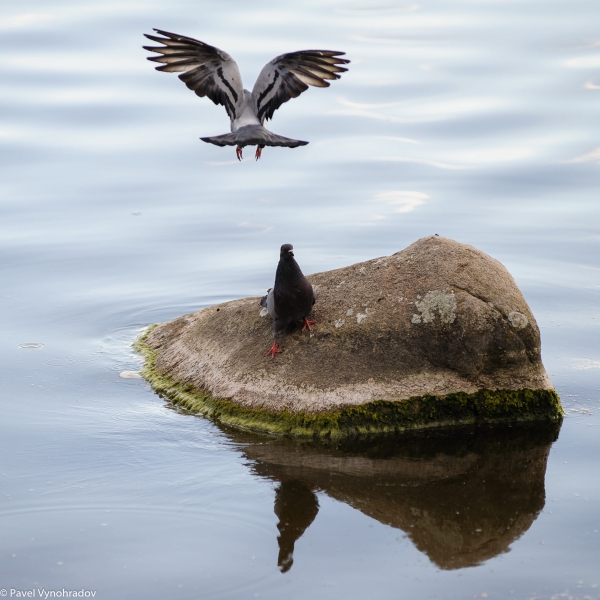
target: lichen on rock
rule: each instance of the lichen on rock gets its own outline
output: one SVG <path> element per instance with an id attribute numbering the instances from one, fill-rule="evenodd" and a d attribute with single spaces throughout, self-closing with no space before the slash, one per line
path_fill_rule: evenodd
<path id="1" fill-rule="evenodd" d="M 508 315 L 508 319 L 511 325 L 516 329 L 521 329 L 525 328 L 528 324 L 528 320 L 526 316 L 520 313 L 515 311 L 511 311 Z"/>
<path id="2" fill-rule="evenodd" d="M 440 290 L 428 291 L 423 299 L 414 303 L 421 315 L 414 314 L 411 320 L 412 323 L 429 323 L 434 320 L 436 311 L 439 312 L 439 316 L 442 323 L 453 323 L 455 319 L 457 306 L 453 292 L 448 293 Z"/>
<path id="3" fill-rule="evenodd" d="M 156 327 L 143 342 L 154 357 L 151 369 L 155 383 L 163 377 L 163 392 L 173 398 L 181 388 L 211 404 L 210 414 L 230 423 L 278 433 L 342 435 L 358 430 L 370 432 L 464 422 L 561 418 L 562 408 L 541 361 L 539 330 L 531 311 L 508 271 L 497 261 L 474 248 L 436 235 L 421 239 L 397 254 L 307 277 L 318 291 L 318 300 L 310 316 L 318 322 L 309 333 L 293 327 L 280 341 L 283 352 L 273 360 L 264 356 L 272 340 L 271 317 L 262 318 L 257 297 L 238 300 L 207 308 Z"/>

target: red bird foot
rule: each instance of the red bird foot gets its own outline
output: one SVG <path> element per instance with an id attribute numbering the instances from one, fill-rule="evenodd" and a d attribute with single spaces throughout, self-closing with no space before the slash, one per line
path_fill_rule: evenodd
<path id="1" fill-rule="evenodd" d="M 255 153 L 255 159 L 256 161 L 260 159 L 262 154 L 262 151 L 263 147 L 259 146 L 258 146 Z"/>
<path id="2" fill-rule="evenodd" d="M 239 162 L 240 161 L 241 161 L 243 157 L 242 154 L 242 148 L 238 146 L 236 146 L 236 156 Z"/>
<path id="3" fill-rule="evenodd" d="M 310 331 L 311 331 L 311 325 L 316 324 L 317 322 L 313 320 L 309 320 L 309 319 L 305 317 L 304 320 L 304 324 L 302 330 L 303 331 L 307 329 Z"/>
<path id="4" fill-rule="evenodd" d="M 274 343 L 270 350 L 267 352 L 266 356 L 271 356 L 274 360 L 276 352 L 277 353 L 281 353 L 282 352 L 278 345 L 277 341 L 274 341 Z"/>

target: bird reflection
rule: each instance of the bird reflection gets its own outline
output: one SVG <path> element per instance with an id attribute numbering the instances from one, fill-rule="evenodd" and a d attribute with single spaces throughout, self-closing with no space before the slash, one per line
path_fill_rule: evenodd
<path id="1" fill-rule="evenodd" d="M 330 443 L 254 438 L 244 434 L 231 434 L 236 440 L 243 443 L 242 451 L 250 461 L 250 467 L 255 474 L 278 482 L 275 499 L 275 512 L 279 519 L 279 566 L 282 572 L 289 571 L 293 562 L 294 545 L 314 520 L 320 507 L 314 489 L 351 506 L 379 522 L 404 531 L 415 546 L 441 569 L 455 569 L 474 566 L 510 550 L 510 545 L 530 528 L 545 504 L 544 480 L 549 449 L 558 436 L 561 423 L 536 422 L 529 425 L 461 428 L 399 435 L 391 439 L 370 439 Z"/>
<path id="2" fill-rule="evenodd" d="M 274 511 L 279 519 L 278 527 L 280 534 L 278 538 L 279 550 L 278 565 L 282 573 L 288 572 L 293 563 L 293 555 L 295 543 L 314 520 L 319 510 L 319 505 L 317 497 L 311 489 L 303 482 L 296 480 L 282 481 L 276 490 Z"/>

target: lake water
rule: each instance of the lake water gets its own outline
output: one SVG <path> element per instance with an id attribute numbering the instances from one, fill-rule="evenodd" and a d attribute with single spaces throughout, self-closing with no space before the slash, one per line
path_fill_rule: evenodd
<path id="1" fill-rule="evenodd" d="M 105 599 L 379 598 L 600 598 L 600 126 L 600 3 L 596 0 L 457 0 L 396 3 L 310 0 L 301 3 L 251 2 L 25 0 L 1 7 L 0 153 L 0 362 L 0 588 L 7 590 L 83 590 Z M 120 372 L 141 368 L 130 342 L 147 326 L 225 300 L 261 294 L 272 284 L 280 244 L 290 242 L 305 273 L 327 270 L 398 251 L 419 238 L 435 233 L 474 245 L 503 262 L 521 287 L 541 327 L 543 360 L 568 413 L 561 426 L 466 429 L 407 436 L 385 442 L 325 446 L 248 436 L 171 408 L 141 380 L 120 378 Z M 311 141 L 308 146 L 292 150 L 266 148 L 260 161 L 235 159 L 234 149 L 206 145 L 197 138 L 229 131 L 224 110 L 188 91 L 175 75 L 155 72 L 141 47 L 152 26 L 188 35 L 225 49 L 237 59 L 247 88 L 270 58 L 287 51 L 314 47 L 347 51 L 351 69 L 328 89 L 313 89 L 281 107 L 269 128 L 279 134 Z"/>

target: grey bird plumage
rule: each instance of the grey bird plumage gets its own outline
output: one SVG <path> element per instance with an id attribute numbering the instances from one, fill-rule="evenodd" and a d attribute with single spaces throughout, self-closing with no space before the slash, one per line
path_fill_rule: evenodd
<path id="1" fill-rule="evenodd" d="M 260 158 L 262 148 L 269 146 L 295 147 L 308 144 L 308 142 L 284 137 L 270 132 L 265 124 L 282 104 L 298 96 L 310 86 L 329 87 L 329 81 L 341 78 L 339 74 L 348 70 L 340 65 L 349 64 L 349 60 L 340 58 L 345 52 L 322 50 L 304 50 L 280 55 L 265 65 L 258 77 L 252 91 L 244 89 L 238 65 L 230 55 L 215 47 L 189 37 L 154 29 L 161 37 L 144 33 L 148 39 L 163 45 L 143 47 L 160 55 L 147 57 L 151 61 L 162 63 L 156 70 L 170 72 L 181 72 L 180 79 L 200 97 L 208 97 L 216 104 L 224 105 L 231 122 L 231 133 L 209 137 L 201 137 L 202 141 L 221 146 L 236 146 L 236 154 L 241 160 L 241 149 L 249 144 L 258 146 L 256 158 Z"/>
<path id="2" fill-rule="evenodd" d="M 291 324 L 297 322 L 304 322 L 303 330 L 309 327 L 317 321 L 312 321 L 307 318 L 316 300 L 316 296 L 313 287 L 303 274 L 298 264 L 294 258 L 293 248 L 292 244 L 284 244 L 280 251 L 280 259 L 277 267 L 274 286 L 261 300 L 260 304 L 266 308 L 274 323 L 273 328 L 274 345 L 266 355 L 274 357 L 275 353 L 280 352 L 278 344 L 278 336 Z"/>

